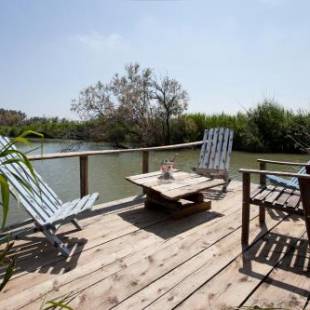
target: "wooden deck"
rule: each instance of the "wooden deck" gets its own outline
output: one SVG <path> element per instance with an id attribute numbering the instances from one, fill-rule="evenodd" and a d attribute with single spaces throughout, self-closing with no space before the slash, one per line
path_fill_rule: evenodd
<path id="1" fill-rule="evenodd" d="M 278 211 L 269 211 L 265 228 L 258 227 L 257 206 L 252 207 L 250 237 L 254 244 L 243 252 L 240 245 L 241 203 L 241 182 L 232 182 L 225 196 L 215 189 L 206 194 L 213 197 L 212 210 L 174 221 L 164 212 L 144 209 L 142 201 L 134 200 L 98 205 L 89 217 L 81 219 L 80 223 L 85 227 L 82 231 L 73 230 L 73 226 L 67 225 L 60 229 L 69 244 L 75 244 L 70 257 L 66 259 L 58 256 L 56 251 L 47 243 L 40 233 L 33 234 L 23 240 L 17 241 L 14 248 L 18 254 L 17 270 L 0 297 L 0 309 L 39 309 L 45 301 L 65 298 L 74 309 L 180 309 L 233 309 L 237 307 L 254 305 L 280 307 L 288 309 L 310 309 L 310 256 L 307 246 L 304 222 L 296 218 L 288 218 Z"/>

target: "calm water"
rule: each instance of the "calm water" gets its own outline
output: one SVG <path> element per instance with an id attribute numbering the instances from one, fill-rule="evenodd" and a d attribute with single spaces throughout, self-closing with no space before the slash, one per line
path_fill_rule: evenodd
<path id="1" fill-rule="evenodd" d="M 89 192 L 100 192 L 99 202 L 105 202 L 141 193 L 141 189 L 135 186 L 124 179 L 126 176 L 141 173 L 141 153 L 128 153 L 124 154 L 102 155 L 89 157 Z M 71 200 L 79 197 L 79 163 L 78 158 L 69 158 L 67 159 L 56 159 L 33 162 L 35 168 L 44 179 L 55 191 L 63 201 Z M 233 152 L 231 162 L 230 173 L 233 178 L 240 179 L 239 168 L 244 167 L 253 168 L 257 167 L 256 158 L 262 158 L 295 161 L 302 161 L 309 160 L 309 155 L 279 154 L 263 154 L 239 152 Z M 150 157 L 150 170 L 158 170 L 160 163 L 163 159 L 171 158 L 177 153 L 177 168 L 188 171 L 197 164 L 199 153 L 199 149 L 186 149 L 184 150 L 151 152 Z M 44 153 L 57 152 L 68 150 L 87 150 L 110 149 L 109 145 L 101 143 L 79 143 L 71 141 L 54 141 L 45 141 L 44 146 Z M 22 220 L 28 217 L 22 207 L 18 206 L 16 202 L 12 201 L 11 209 L 8 223 L 14 223 Z M 41 152 L 38 149 L 29 154 L 36 154 Z M 29 147 L 21 146 L 19 147 L 24 150 L 29 150 Z M 31 148 L 38 146 L 39 144 L 34 142 L 31 146 Z M 285 167 L 277 166 L 278 170 Z"/>

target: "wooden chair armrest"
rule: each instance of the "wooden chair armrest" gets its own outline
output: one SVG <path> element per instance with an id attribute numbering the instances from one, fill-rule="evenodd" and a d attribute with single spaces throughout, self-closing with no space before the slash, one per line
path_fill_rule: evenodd
<path id="1" fill-rule="evenodd" d="M 265 159 L 257 159 L 257 162 L 263 163 L 267 163 L 283 165 L 292 166 L 305 166 L 309 163 L 304 162 L 306 163 L 291 162 L 283 161 L 277 161 Z"/>
<path id="2" fill-rule="evenodd" d="M 280 176 L 295 177 L 301 179 L 310 179 L 310 174 L 301 174 L 288 172 L 276 171 L 266 170 L 248 169 L 241 168 L 240 170 L 239 168 L 239 172 L 245 174 L 249 174 L 270 175 Z"/>

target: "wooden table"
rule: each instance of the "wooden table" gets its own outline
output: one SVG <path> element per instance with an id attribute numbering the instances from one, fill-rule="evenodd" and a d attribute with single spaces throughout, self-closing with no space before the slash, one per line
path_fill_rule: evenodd
<path id="1" fill-rule="evenodd" d="M 223 185 L 225 181 L 217 179 L 213 179 L 193 173 L 176 170 L 173 173 L 174 180 L 165 181 L 159 178 L 161 172 L 157 171 L 149 173 L 131 176 L 125 178 L 129 181 L 137 185 L 142 187 L 146 195 L 145 206 L 148 207 L 162 207 L 169 211 L 174 217 L 178 217 L 210 209 L 211 207 L 211 200 L 205 200 L 203 195 L 200 191 L 217 186 Z"/>

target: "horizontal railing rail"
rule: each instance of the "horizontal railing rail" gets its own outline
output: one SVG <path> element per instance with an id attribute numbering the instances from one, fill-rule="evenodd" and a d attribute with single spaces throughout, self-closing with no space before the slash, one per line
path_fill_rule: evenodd
<path id="1" fill-rule="evenodd" d="M 100 150 L 91 151 L 71 152 L 55 153 L 51 153 L 40 155 L 34 155 L 28 156 L 28 159 L 32 161 L 41 160 L 46 160 L 78 157 L 80 162 L 80 197 L 84 196 L 88 194 L 88 157 L 93 156 L 115 154 L 127 153 L 136 152 L 142 152 L 142 173 L 146 173 L 149 172 L 149 152 L 154 151 L 158 151 L 171 150 L 176 149 L 189 148 L 201 145 L 204 141 L 197 141 L 193 142 L 161 146 L 153 147 L 122 149 Z M 198 162 L 198 156 L 197 159 Z"/>
<path id="2" fill-rule="evenodd" d="M 32 155 L 27 157 L 32 161 L 37 160 L 42 160 L 62 158 L 78 157 L 85 156 L 92 156 L 109 154 L 126 153 L 132 152 L 155 151 L 159 151 L 175 149 L 188 148 L 201 145 L 204 141 L 197 141 L 193 142 L 178 144 L 152 147 L 138 148 L 122 149 L 100 150 L 91 151 L 71 152 L 49 153 L 41 155 Z"/>

